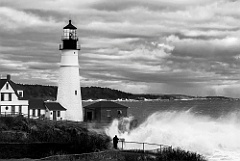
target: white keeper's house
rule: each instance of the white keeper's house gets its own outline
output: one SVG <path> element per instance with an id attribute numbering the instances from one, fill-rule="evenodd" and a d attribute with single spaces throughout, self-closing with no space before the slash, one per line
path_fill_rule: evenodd
<path id="1" fill-rule="evenodd" d="M 0 82 L 0 92 L 1 96 L 0 103 L 0 111 L 1 115 L 17 115 L 17 114 L 21 115 L 28 116 L 29 101 L 24 97 L 24 93 L 22 88 L 18 85 L 11 81 L 10 75 L 7 75 L 7 78 L 3 79 L 1 77 Z"/>
<path id="2" fill-rule="evenodd" d="M 40 119 L 59 120 L 63 120 L 65 119 L 65 115 L 66 109 L 57 102 L 51 101 L 44 101 L 41 99 L 28 99 L 24 92 L 23 88 L 19 85 L 13 82 L 11 78 L 8 74 L 6 78 L 1 78 L 0 81 L 0 93 L 1 97 L 0 102 L 0 114 L 2 115 L 15 116 L 22 115 L 22 116 L 31 118 L 35 119 L 42 118 Z"/>

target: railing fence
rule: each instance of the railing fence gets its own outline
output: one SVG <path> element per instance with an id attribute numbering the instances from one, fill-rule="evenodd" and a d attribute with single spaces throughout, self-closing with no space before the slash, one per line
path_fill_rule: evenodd
<path id="1" fill-rule="evenodd" d="M 19 116 L 28 117 L 28 115 L 22 113 L 16 112 L 1 112 L 0 115 L 0 117 L 7 117 L 11 116 L 14 117 Z"/>
<path id="2" fill-rule="evenodd" d="M 143 152 L 147 150 L 152 151 L 160 152 L 164 150 L 165 149 L 170 149 L 168 148 L 172 149 L 172 146 L 170 146 L 162 144 L 151 143 L 143 142 L 126 141 L 124 140 L 126 139 L 119 139 L 119 141 L 120 145 L 118 146 L 120 149 L 121 150 L 133 150 L 131 149 L 138 150 L 143 150 Z M 126 146 L 131 144 L 136 144 L 132 146 Z M 140 145 L 141 146 L 136 146 L 136 145 Z"/>

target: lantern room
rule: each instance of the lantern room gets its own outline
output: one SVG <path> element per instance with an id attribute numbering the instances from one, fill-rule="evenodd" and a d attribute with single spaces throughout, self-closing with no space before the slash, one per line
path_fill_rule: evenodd
<path id="1" fill-rule="evenodd" d="M 72 26 L 71 20 L 69 20 L 69 24 L 63 28 L 62 44 L 60 44 L 60 50 L 71 49 L 76 50 L 80 50 L 80 48 L 78 44 L 77 30 L 77 29 L 73 24 Z"/>

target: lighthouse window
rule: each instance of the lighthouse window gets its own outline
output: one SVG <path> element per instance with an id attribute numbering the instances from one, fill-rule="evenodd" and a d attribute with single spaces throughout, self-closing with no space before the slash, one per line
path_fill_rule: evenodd
<path id="1" fill-rule="evenodd" d="M 75 95 L 77 95 L 77 90 L 75 90 Z"/>

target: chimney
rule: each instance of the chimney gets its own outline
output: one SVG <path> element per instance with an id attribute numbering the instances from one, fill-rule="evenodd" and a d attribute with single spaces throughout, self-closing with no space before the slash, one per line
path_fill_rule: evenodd
<path id="1" fill-rule="evenodd" d="M 8 73 L 7 78 L 7 80 L 11 80 L 11 77 Z"/>

